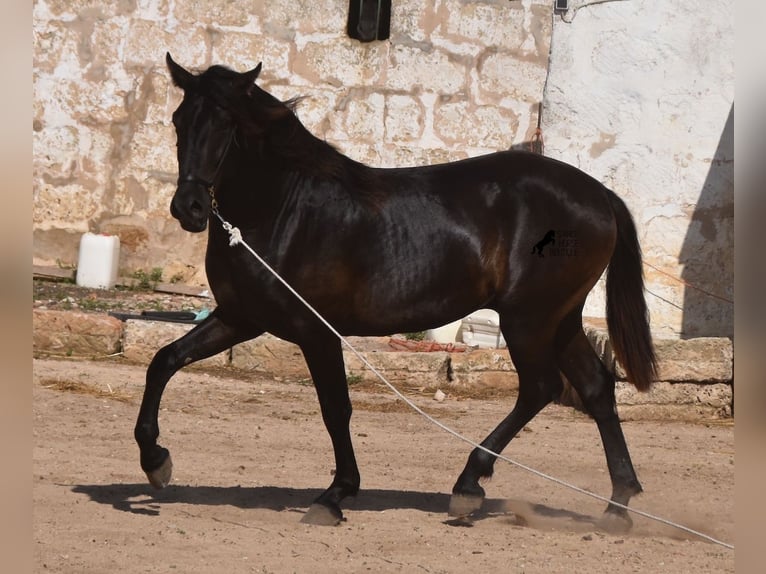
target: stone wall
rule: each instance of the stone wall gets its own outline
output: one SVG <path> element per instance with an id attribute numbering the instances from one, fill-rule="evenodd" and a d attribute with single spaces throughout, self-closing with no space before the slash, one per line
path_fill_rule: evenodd
<path id="1" fill-rule="evenodd" d="M 243 72 L 263 60 L 260 85 L 281 99 L 307 95 L 297 113 L 309 129 L 355 159 L 377 166 L 429 164 L 500 150 L 529 139 L 535 127 L 547 69 L 551 23 L 551 2 L 540 0 L 435 0 L 393 0 L 390 40 L 363 44 L 345 35 L 348 0 L 291 0 L 174 2 L 166 0 L 120 0 L 110 3 L 87 0 L 34 0 L 34 94 L 33 255 L 36 264 L 75 265 L 80 235 L 86 231 L 117 234 L 121 240 L 120 271 L 127 275 L 138 269 L 163 268 L 165 281 L 175 277 L 191 284 L 204 284 L 203 259 L 205 236 L 185 234 L 167 212 L 176 179 L 175 138 L 170 118 L 182 95 L 170 84 L 163 60 L 166 50 L 185 67 L 199 70 L 218 62 Z"/>
<path id="2" fill-rule="evenodd" d="M 733 304 L 722 299 L 733 300 L 733 204 L 734 1 L 728 0 L 691 8 L 670 0 L 641 0 L 599 3 L 573 0 L 567 13 L 554 17 L 549 79 L 546 87 L 542 122 L 545 134 L 546 154 L 576 165 L 613 189 L 627 202 L 636 220 L 647 265 L 645 269 L 653 331 L 659 335 L 688 337 L 733 335 Z M 603 316 L 603 282 L 589 299 L 585 314 Z M 679 278 L 699 289 L 684 285 Z"/>

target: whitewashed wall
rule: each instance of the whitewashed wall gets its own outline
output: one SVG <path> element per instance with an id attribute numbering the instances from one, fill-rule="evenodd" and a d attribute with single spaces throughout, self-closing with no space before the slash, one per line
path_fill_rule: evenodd
<path id="1" fill-rule="evenodd" d="M 568 13 L 554 16 L 549 78 L 545 89 L 543 123 L 547 155 L 572 163 L 604 182 L 626 200 L 636 219 L 647 263 L 671 275 L 725 299 L 733 300 L 733 178 L 734 8 L 732 0 L 691 5 L 668 0 L 634 0 L 596 3 L 572 1 Z M 733 335 L 733 305 L 685 285 L 647 266 L 645 270 L 653 331 L 670 336 Z M 599 317 L 603 314 L 603 282 L 589 300 L 586 312 Z"/>

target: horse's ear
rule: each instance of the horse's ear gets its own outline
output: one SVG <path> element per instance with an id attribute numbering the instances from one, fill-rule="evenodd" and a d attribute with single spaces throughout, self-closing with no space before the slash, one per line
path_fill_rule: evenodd
<path id="1" fill-rule="evenodd" d="M 255 82 L 261 71 L 262 67 L 262 61 L 256 67 L 249 71 L 243 74 L 243 79 L 242 83 L 244 88 L 246 92 L 250 95 L 253 89 Z"/>
<path id="2" fill-rule="evenodd" d="M 169 52 L 166 52 L 166 63 L 170 73 L 173 83 L 178 87 L 185 90 L 193 83 L 194 79 L 193 75 L 173 60 Z"/>

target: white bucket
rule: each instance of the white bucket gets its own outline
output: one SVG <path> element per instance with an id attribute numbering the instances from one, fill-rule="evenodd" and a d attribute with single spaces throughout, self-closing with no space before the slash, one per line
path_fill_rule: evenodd
<path id="1" fill-rule="evenodd" d="M 80 243 L 79 254 L 76 277 L 76 284 L 84 287 L 108 289 L 115 286 L 117 279 L 120 246 L 119 237 L 102 234 L 95 234 L 88 232 L 82 236 Z"/>
<path id="2" fill-rule="evenodd" d="M 463 321 L 458 320 L 433 329 L 429 329 L 426 334 L 426 339 L 443 344 L 453 343 L 458 341 L 457 336 Z"/>
<path id="3" fill-rule="evenodd" d="M 462 341 L 467 345 L 474 347 L 489 349 L 506 347 L 506 343 L 502 334 L 499 321 L 499 315 L 496 311 L 489 309 L 480 309 L 463 319 L 461 327 Z"/>

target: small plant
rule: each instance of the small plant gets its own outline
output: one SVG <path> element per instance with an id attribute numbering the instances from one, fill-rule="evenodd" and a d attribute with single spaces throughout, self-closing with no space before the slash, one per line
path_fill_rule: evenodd
<path id="1" fill-rule="evenodd" d="M 148 273 L 141 269 L 136 270 L 131 276 L 135 281 L 132 286 L 132 289 L 137 290 L 149 291 L 153 290 L 161 280 L 163 272 L 162 268 L 155 267 Z"/>
<path id="2" fill-rule="evenodd" d="M 363 379 L 362 375 L 358 374 L 351 374 L 347 376 L 347 382 L 348 386 L 352 386 L 361 383 Z"/>
<path id="3" fill-rule="evenodd" d="M 183 273 L 179 272 L 175 274 L 169 279 L 169 283 L 174 284 L 176 284 L 182 282 L 184 278 Z"/>
<path id="4" fill-rule="evenodd" d="M 81 310 L 88 311 L 103 311 L 111 308 L 111 305 L 97 299 L 83 298 L 78 301 L 78 305 Z"/>
<path id="5" fill-rule="evenodd" d="M 420 331 L 418 332 L 408 333 L 404 334 L 406 340 L 422 341 L 425 339 L 426 333 L 425 331 Z"/>

